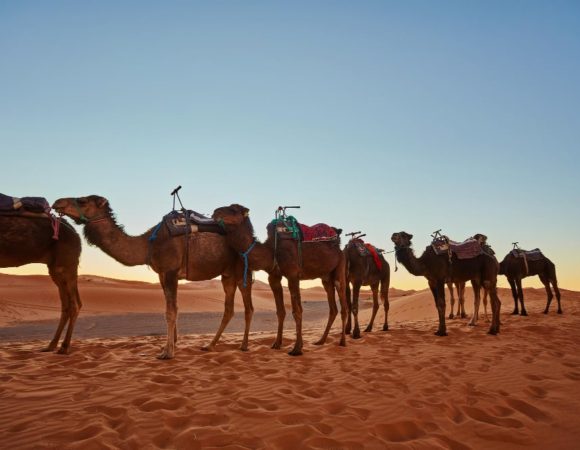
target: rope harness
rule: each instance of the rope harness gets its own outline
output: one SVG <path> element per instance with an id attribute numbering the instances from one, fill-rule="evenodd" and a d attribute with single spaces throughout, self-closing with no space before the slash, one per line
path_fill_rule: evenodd
<path id="1" fill-rule="evenodd" d="M 252 243 L 249 247 L 245 252 L 241 252 L 240 254 L 244 261 L 243 287 L 246 288 L 247 286 L 247 275 L 249 266 L 248 257 L 248 256 L 255 246 L 257 242 L 255 238 Z"/>

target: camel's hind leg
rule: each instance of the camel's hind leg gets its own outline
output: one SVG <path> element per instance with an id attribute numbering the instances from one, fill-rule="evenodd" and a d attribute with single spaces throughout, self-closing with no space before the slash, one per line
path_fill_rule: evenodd
<path id="1" fill-rule="evenodd" d="M 352 299 L 350 285 L 350 283 L 347 279 L 346 283 L 346 287 L 345 291 L 346 295 L 346 300 L 348 307 L 348 311 L 347 322 L 345 328 L 345 333 L 347 334 L 351 334 L 352 324 Z M 339 288 L 338 283 L 335 283 L 337 291 Z"/>
<path id="2" fill-rule="evenodd" d="M 286 314 L 285 307 L 283 299 L 283 290 L 281 282 L 282 277 L 277 274 L 269 274 L 268 280 L 269 284 L 274 296 L 276 308 L 276 312 L 278 321 L 277 335 L 275 340 L 271 347 L 273 349 L 280 349 L 282 344 L 284 322 Z"/>
<path id="3" fill-rule="evenodd" d="M 64 328 L 68 322 L 68 327 L 60 348 L 57 353 L 64 354 L 68 354 L 75 324 L 82 305 L 78 291 L 77 280 L 77 274 L 76 267 L 73 271 L 68 268 L 60 267 L 49 267 L 49 273 L 52 279 L 58 288 L 61 302 L 61 314 L 58 326 L 54 336 L 49 345 L 42 351 L 53 351 L 57 346 Z"/>
<path id="4" fill-rule="evenodd" d="M 522 287 L 522 282 L 521 278 L 517 278 L 516 280 L 516 284 L 518 291 L 518 295 L 520 303 L 520 315 L 523 316 L 528 316 L 527 312 L 525 308 L 524 299 L 524 295 Z"/>
<path id="5" fill-rule="evenodd" d="M 211 351 L 215 350 L 215 347 L 219 341 L 223 332 L 234 315 L 234 303 L 236 287 L 236 280 L 234 276 L 227 274 L 222 274 L 221 281 L 225 296 L 224 311 L 220 325 L 211 343 L 206 346 L 202 347 L 202 350 L 207 351 Z"/>
<path id="6" fill-rule="evenodd" d="M 177 337 L 177 297 L 178 271 L 172 271 L 159 274 L 160 282 L 163 289 L 166 301 L 167 342 L 157 359 L 170 359 L 174 358 L 175 349 L 175 345 Z"/>
<path id="7" fill-rule="evenodd" d="M 389 300 L 390 275 L 388 272 L 387 275 L 381 282 L 380 287 L 381 298 L 383 303 L 384 311 L 385 319 L 384 317 L 383 331 L 388 331 L 389 327 L 388 326 L 388 315 L 390 307 Z"/>
<path id="8" fill-rule="evenodd" d="M 438 330 L 436 331 L 435 335 L 440 336 L 447 336 L 445 320 L 445 284 L 443 281 L 429 280 L 429 286 L 431 290 L 434 297 L 435 304 L 437 309 L 439 322 Z"/>
<path id="9" fill-rule="evenodd" d="M 514 309 L 512 313 L 510 314 L 514 315 L 518 315 L 519 313 L 518 297 L 518 293 L 515 278 L 508 277 L 508 282 L 510 285 L 511 290 L 514 302 Z"/>
<path id="10" fill-rule="evenodd" d="M 474 294 L 474 312 L 473 310 L 472 318 L 468 324 L 470 326 L 476 326 L 479 317 L 479 309 L 481 297 L 481 284 L 477 281 L 473 280 L 471 281 L 472 285 Z"/>
<path id="11" fill-rule="evenodd" d="M 466 284 L 465 282 L 461 282 L 457 284 L 458 300 L 458 309 L 457 313 L 459 317 L 463 319 L 467 318 L 467 315 L 465 311 L 465 290 Z"/>
<path id="12" fill-rule="evenodd" d="M 446 282 L 449 291 L 450 297 L 450 307 L 451 305 L 450 312 L 448 318 L 451 319 L 455 318 L 454 313 L 455 300 L 453 286 L 453 282 L 448 282 L 447 284 Z M 459 286 L 458 288 L 458 296 L 459 294 Z"/>
<path id="13" fill-rule="evenodd" d="M 353 283 L 352 296 L 352 300 L 349 311 L 349 316 L 352 315 L 353 320 L 354 324 L 352 334 L 352 339 L 358 339 L 361 337 L 358 317 L 359 305 L 359 299 L 361 284 L 360 280 L 354 280 Z M 332 311 L 334 307 L 334 315 L 332 319 L 333 322 L 337 313 L 336 304 L 333 290 L 333 296 L 332 301 L 330 297 L 327 290 L 327 294 L 329 305 L 330 310 Z M 332 303 L 335 306 L 331 306 L 331 301 Z M 329 322 L 331 320 L 329 316 Z"/>
<path id="14" fill-rule="evenodd" d="M 322 280 L 323 285 L 326 292 L 329 308 L 329 316 L 325 330 L 321 338 L 314 345 L 321 345 L 325 343 L 333 323 L 338 313 L 338 309 L 336 303 L 334 282 L 329 280 Z M 360 331 L 358 321 L 358 294 L 357 283 L 355 283 L 353 289 L 353 311 L 354 323 L 353 338 L 360 337 Z"/>
<path id="15" fill-rule="evenodd" d="M 484 290 L 483 295 L 483 301 L 484 311 L 485 321 L 488 322 L 489 322 L 488 311 L 487 307 L 488 303 L 488 292 L 485 288 Z"/>
<path id="16" fill-rule="evenodd" d="M 501 302 L 497 294 L 496 286 L 494 282 L 490 281 L 486 281 L 483 283 L 484 289 L 489 292 L 491 306 L 492 312 L 492 322 L 488 333 L 494 335 L 498 334 L 500 330 L 500 314 Z"/>
<path id="17" fill-rule="evenodd" d="M 365 330 L 365 332 L 372 332 L 372 330 L 374 323 L 375 318 L 379 308 L 379 283 L 376 283 L 371 285 L 372 296 L 373 300 L 372 313 L 370 321 L 368 325 Z"/>
<path id="18" fill-rule="evenodd" d="M 288 279 L 288 286 L 291 294 L 292 312 L 295 321 L 296 329 L 296 339 L 294 347 L 288 354 L 292 356 L 297 356 L 302 355 L 303 342 L 302 329 L 302 323 L 303 309 L 301 303 L 300 287 L 298 278 Z"/>

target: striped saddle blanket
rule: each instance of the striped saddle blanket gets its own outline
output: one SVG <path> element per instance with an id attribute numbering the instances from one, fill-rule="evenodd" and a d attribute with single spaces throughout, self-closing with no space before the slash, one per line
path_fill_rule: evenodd
<path id="1" fill-rule="evenodd" d="M 450 250 L 457 258 L 462 260 L 474 258 L 478 256 L 482 253 L 482 247 L 479 241 L 472 239 L 468 239 L 462 242 L 453 241 L 446 238 L 434 240 L 432 246 L 436 254 L 448 254 Z"/>
<path id="2" fill-rule="evenodd" d="M 524 257 L 529 261 L 535 261 L 540 260 L 545 258 L 545 257 L 539 248 L 535 248 L 537 249 L 530 250 L 528 251 L 520 249 L 515 249 L 511 251 L 512 255 L 515 257 L 519 257 L 524 258 Z"/>

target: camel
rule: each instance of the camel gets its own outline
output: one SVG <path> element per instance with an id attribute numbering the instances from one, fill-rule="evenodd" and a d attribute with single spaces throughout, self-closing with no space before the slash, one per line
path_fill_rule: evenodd
<path id="1" fill-rule="evenodd" d="M 460 260 L 454 253 L 451 257 L 445 254 L 436 254 L 431 245 L 427 247 L 422 256 L 418 258 L 414 255 L 411 241 L 413 236 L 403 231 L 392 235 L 391 239 L 395 245 L 395 252 L 397 260 L 406 267 L 411 274 L 426 277 L 433 295 L 439 316 L 439 326 L 436 335 L 441 336 L 446 336 L 445 311 L 445 281 L 459 282 L 471 280 L 474 291 L 476 308 L 478 309 L 480 297 L 479 292 L 481 285 L 488 291 L 491 299 L 492 313 L 492 322 L 488 334 L 497 334 L 500 328 L 499 313 L 501 303 L 496 291 L 497 277 L 497 266 L 490 256 L 483 253 L 473 258 Z M 471 325 L 475 324 L 472 317 Z"/>
<path id="2" fill-rule="evenodd" d="M 558 305 L 557 313 L 562 315 L 561 298 L 557 281 L 555 264 L 549 259 L 543 255 L 539 260 L 529 260 L 522 257 L 516 257 L 510 251 L 501 262 L 499 268 L 499 273 L 506 276 L 510 285 L 515 305 L 513 315 L 521 314 L 523 316 L 527 316 L 527 312 L 524 304 L 524 293 L 522 287 L 522 279 L 529 276 L 538 275 L 545 288 L 547 295 L 547 303 L 543 314 L 547 314 L 554 295 L 550 287 L 552 285 L 555 293 Z M 521 306 L 521 309 L 518 308 L 518 298 Z"/>
<path id="3" fill-rule="evenodd" d="M 242 293 L 245 311 L 245 329 L 241 347 L 242 352 L 247 350 L 249 330 L 253 312 L 251 293 L 251 285 L 245 287 L 242 281 L 242 267 L 238 258 L 228 246 L 224 237 L 216 233 L 193 233 L 181 236 L 171 236 L 166 226 L 161 226 L 164 222 L 150 229 L 138 236 L 129 236 L 117 222 L 107 199 L 94 195 L 86 197 L 58 199 L 52 208 L 69 217 L 78 224 L 84 224 L 84 235 L 89 243 L 98 247 L 117 261 L 127 266 L 132 266 L 148 264 L 158 275 L 166 302 L 167 341 L 158 358 L 163 359 L 174 359 L 177 336 L 177 291 L 179 278 L 191 281 L 210 280 L 220 275 L 225 295 L 225 308 L 220 326 L 213 340 L 204 350 L 213 350 L 234 313 L 234 298 L 237 286 Z M 190 236 L 188 245 L 185 236 Z M 187 244 L 190 252 L 185 252 Z"/>
<path id="4" fill-rule="evenodd" d="M 385 317 L 382 331 L 388 331 L 388 316 L 389 306 L 388 293 L 390 282 L 390 266 L 381 253 L 376 253 L 381 263 L 381 269 L 378 268 L 371 254 L 366 250 L 368 254 L 362 255 L 359 250 L 360 245 L 365 250 L 365 245 L 360 236 L 354 236 L 347 244 L 344 249 L 346 260 L 346 296 L 349 309 L 349 314 L 346 329 L 347 335 L 350 331 L 351 327 L 351 315 L 354 320 L 354 327 L 352 332 L 352 336 L 355 340 L 361 337 L 358 319 L 359 299 L 360 288 L 364 285 L 371 287 L 373 298 L 373 306 L 371 319 L 364 332 L 371 332 L 373 327 L 374 321 L 379 308 L 379 303 L 378 298 L 380 294 L 384 309 Z M 352 302 L 350 285 L 352 282 Z"/>
<path id="5" fill-rule="evenodd" d="M 271 348 L 281 349 L 285 311 L 281 281 L 282 276 L 286 277 L 291 297 L 293 315 L 296 327 L 296 341 L 289 355 L 294 356 L 302 355 L 303 344 L 302 329 L 302 317 L 303 313 L 300 294 L 300 280 L 320 278 L 326 292 L 329 305 L 329 317 L 324 333 L 314 345 L 321 345 L 325 343 L 333 323 L 338 313 L 335 297 L 335 285 L 337 286 L 341 309 L 342 324 L 339 345 L 346 346 L 345 329 L 348 307 L 346 301 L 345 259 L 338 239 L 334 241 L 303 242 L 300 249 L 296 241 L 291 239 L 276 239 L 272 228 L 268 228 L 268 237 L 265 243 L 259 242 L 255 237 L 253 227 L 249 217 L 249 209 L 237 204 L 215 209 L 212 217 L 225 228 L 227 242 L 234 250 L 247 258 L 248 266 L 251 270 L 265 270 L 268 274 L 268 280 L 275 299 L 278 322 L 277 336 Z"/>
<path id="6" fill-rule="evenodd" d="M 50 217 L 45 214 L 35 214 L 25 213 L 21 215 L 0 215 L 0 268 L 17 267 L 32 263 L 42 263 L 47 265 L 50 277 L 58 288 L 61 305 L 60 319 L 54 337 L 42 351 L 54 351 L 58 344 L 64 327 L 68 325 L 65 336 L 57 353 L 62 354 L 68 354 L 70 350 L 70 344 L 75 324 L 82 305 L 77 286 L 78 268 L 81 251 L 81 241 L 79 236 L 73 228 L 66 221 L 62 220 L 57 239 L 53 239 L 54 232 Z"/>

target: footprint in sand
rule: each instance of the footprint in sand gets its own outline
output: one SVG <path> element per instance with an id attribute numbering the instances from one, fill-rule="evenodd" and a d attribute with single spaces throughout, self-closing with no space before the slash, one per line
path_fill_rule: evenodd
<path id="1" fill-rule="evenodd" d="M 467 406 L 465 406 L 462 408 L 466 415 L 473 419 L 477 421 L 482 422 L 501 427 L 508 428 L 523 428 L 524 424 L 520 421 L 516 419 L 511 418 L 499 417 L 493 416 L 484 410 L 478 408 Z"/>
<path id="2" fill-rule="evenodd" d="M 141 411 L 149 412 L 153 411 L 162 410 L 176 410 L 182 407 L 187 404 L 187 399 L 180 397 L 169 397 L 171 398 L 155 399 L 146 401 L 138 406 Z"/>
<path id="3" fill-rule="evenodd" d="M 402 421 L 391 423 L 379 424 L 374 427 L 374 430 L 377 436 L 388 442 L 404 442 L 418 439 L 426 435 L 425 431 L 423 430 L 423 426 L 420 427 L 417 423 L 408 420 L 406 421 Z"/>
<path id="4" fill-rule="evenodd" d="M 549 414 L 548 414 L 534 406 L 522 400 L 517 399 L 513 398 L 505 399 L 506 403 L 511 407 L 535 421 L 545 421 L 550 418 Z"/>
<path id="5" fill-rule="evenodd" d="M 542 399 L 546 397 L 548 392 L 544 389 L 538 386 L 529 385 L 524 390 L 530 397 Z"/>

